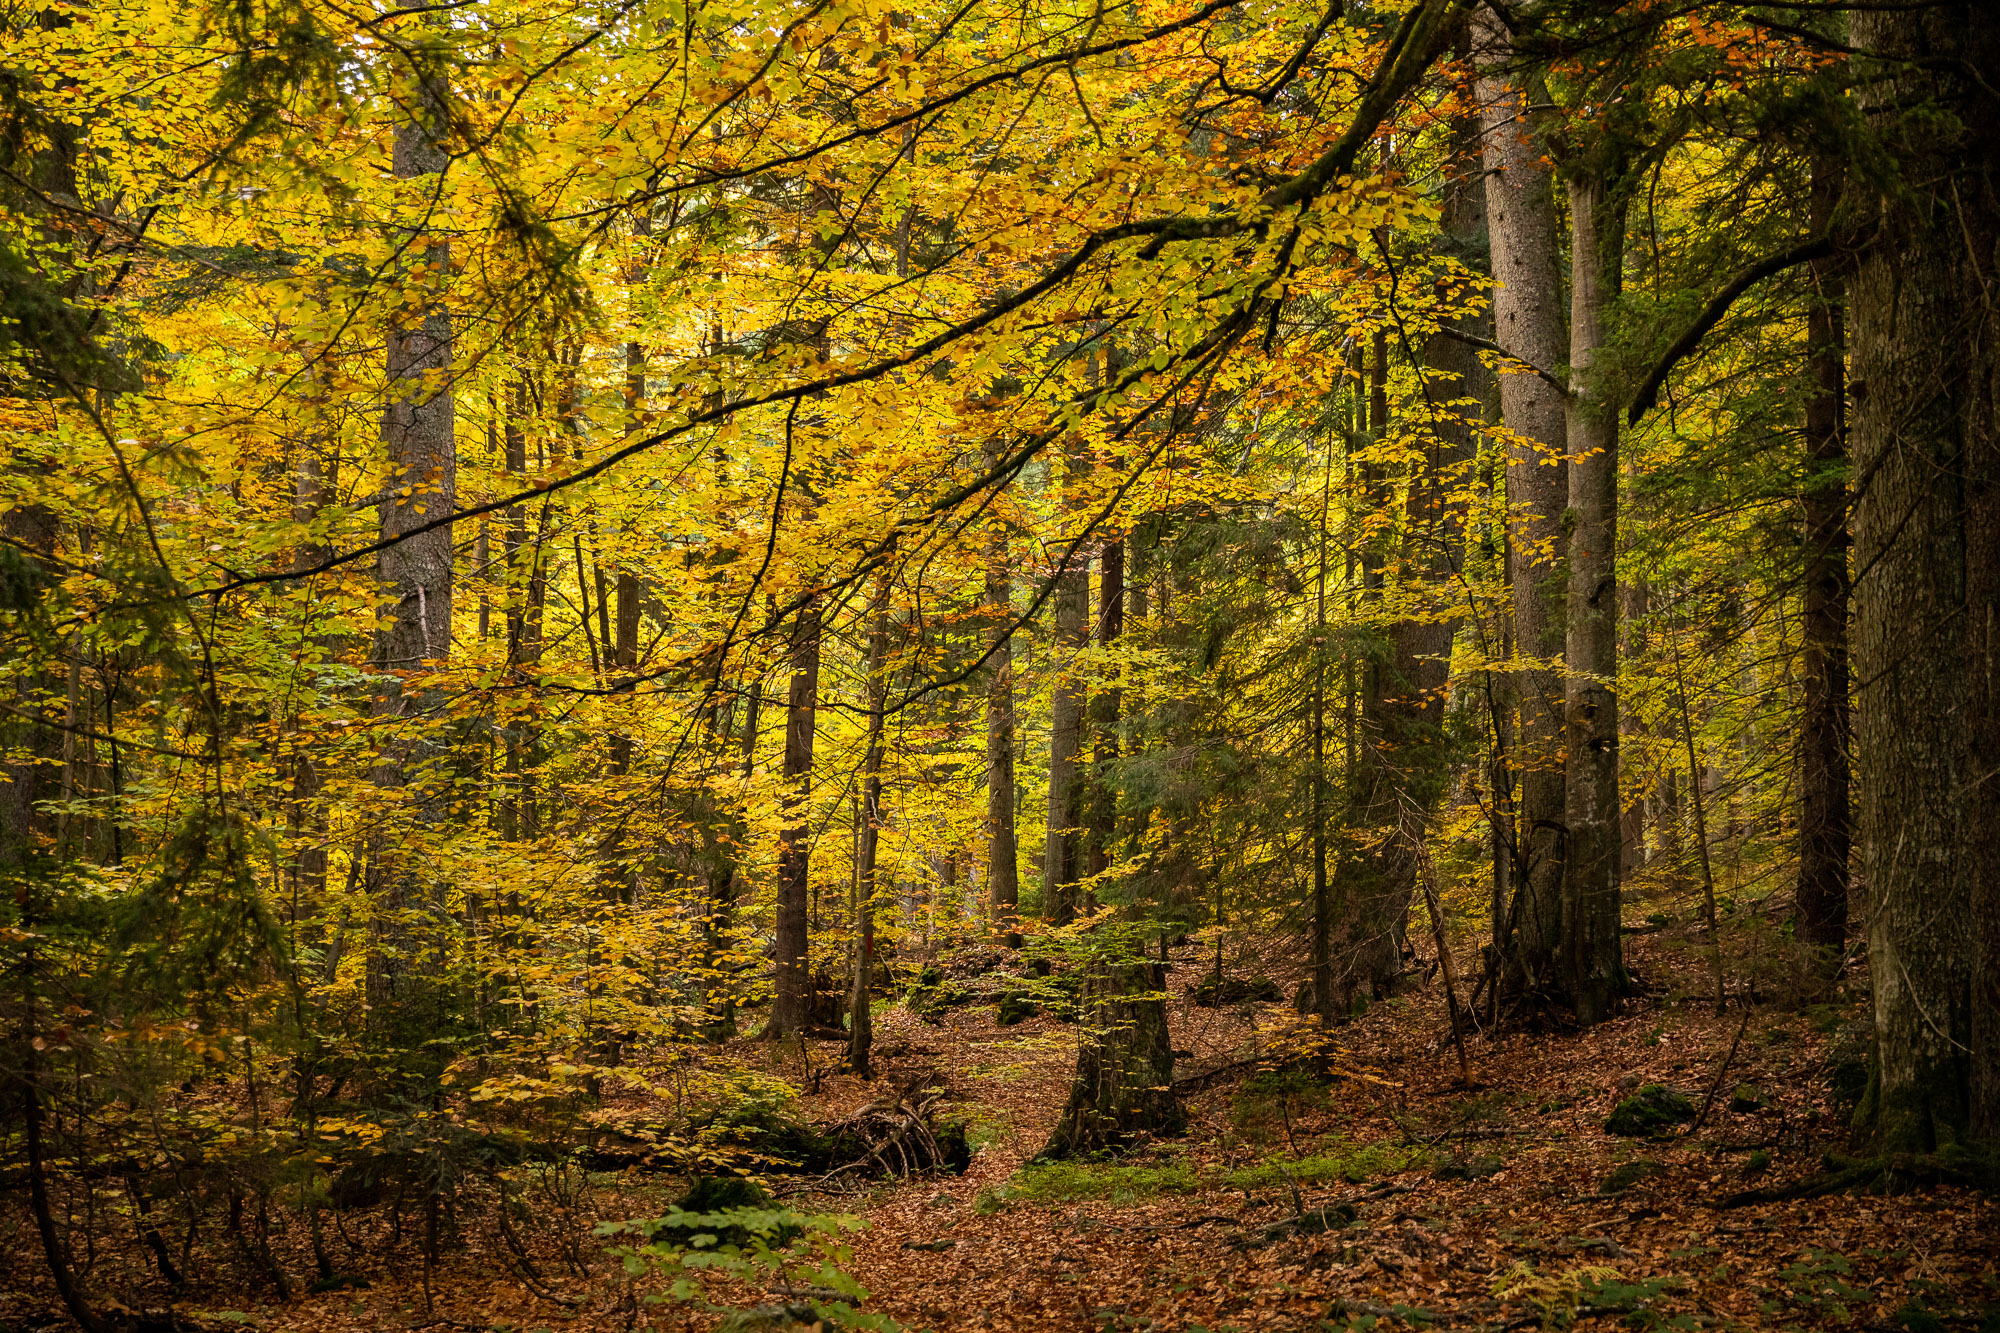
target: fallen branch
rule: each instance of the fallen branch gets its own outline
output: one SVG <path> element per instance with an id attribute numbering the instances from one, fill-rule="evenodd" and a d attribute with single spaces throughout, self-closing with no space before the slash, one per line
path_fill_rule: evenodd
<path id="1" fill-rule="evenodd" d="M 1751 1016 L 1748 1007 L 1729 1050 L 1710 1085 L 1707 1095 L 1696 1118 L 1685 1132 L 1684 1136 L 1691 1136 L 1702 1126 L 1714 1103 L 1721 1085 L 1734 1059 Z"/>

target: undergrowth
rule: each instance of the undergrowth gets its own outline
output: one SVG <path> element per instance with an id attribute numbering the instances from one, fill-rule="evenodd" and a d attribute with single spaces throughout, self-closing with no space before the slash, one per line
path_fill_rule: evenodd
<path id="1" fill-rule="evenodd" d="M 1024 1167 L 1005 1183 L 982 1191 L 975 1206 L 985 1214 L 1010 1204 L 1052 1205 L 1082 1201 L 1101 1201 L 1121 1206 L 1165 1196 L 1224 1190 L 1252 1191 L 1287 1187 L 1287 1175 L 1302 1188 L 1340 1181 L 1359 1184 L 1373 1177 L 1392 1175 L 1424 1163 L 1423 1149 L 1391 1144 L 1336 1144 L 1329 1151 L 1297 1159 L 1273 1158 L 1255 1166 L 1224 1171 L 1175 1160 L 1152 1164 L 1075 1161 L 1041 1163 Z"/>

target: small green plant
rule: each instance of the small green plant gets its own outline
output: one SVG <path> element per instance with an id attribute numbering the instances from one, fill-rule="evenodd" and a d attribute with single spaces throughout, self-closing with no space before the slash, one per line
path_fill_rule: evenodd
<path id="1" fill-rule="evenodd" d="M 1232 1123 L 1248 1140 L 1260 1143 L 1271 1141 L 1281 1129 L 1287 1142 L 1292 1143 L 1296 1120 L 1306 1111 L 1323 1111 L 1329 1106 L 1329 1092 L 1325 1083 L 1308 1070 L 1293 1067 L 1257 1071 L 1240 1085 L 1232 1099 Z"/>
<path id="2" fill-rule="evenodd" d="M 632 1236 L 639 1242 L 610 1249 L 632 1278 L 656 1273 L 666 1280 L 664 1290 L 648 1294 L 647 1302 L 679 1301 L 724 1318 L 718 1329 L 763 1327 L 782 1321 L 831 1329 L 858 1329 L 894 1333 L 901 1327 L 887 1316 L 865 1313 L 856 1307 L 869 1295 L 845 1269 L 852 1256 L 838 1236 L 866 1225 L 861 1219 L 844 1215 L 810 1214 L 783 1207 L 755 1205 L 692 1213 L 676 1206 L 661 1218 L 602 1223 L 595 1229 L 601 1237 Z M 745 1292 L 782 1291 L 793 1295 L 785 1306 L 747 1308 L 733 1296 Z"/>
<path id="3" fill-rule="evenodd" d="M 1821 1320 L 1846 1322 L 1849 1306 L 1873 1301 L 1873 1293 L 1844 1281 L 1853 1272 L 1851 1264 L 1843 1255 L 1809 1247 L 1791 1264 L 1779 1270 L 1776 1276 L 1786 1287 L 1793 1303 L 1804 1308 Z"/>

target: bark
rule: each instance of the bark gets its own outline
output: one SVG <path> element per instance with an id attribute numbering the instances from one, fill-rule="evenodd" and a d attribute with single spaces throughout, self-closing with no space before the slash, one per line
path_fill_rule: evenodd
<path id="1" fill-rule="evenodd" d="M 1838 968 L 1846 943 L 1852 832 L 1849 791 L 1848 604 L 1849 598 L 1842 279 L 1833 257 L 1814 262 L 1807 334 L 1811 394 L 1804 409 L 1808 473 L 1804 492 L 1805 554 L 1802 613 L 1799 856 L 1795 938 L 1820 952 L 1828 971 Z M 1841 188 L 1839 163 L 1823 157 L 1814 163 L 1812 222 L 1813 234 L 1828 233 Z"/>
<path id="2" fill-rule="evenodd" d="M 1502 420 L 1509 434 L 1506 470 L 1515 644 L 1526 663 L 1510 684 L 1520 714 L 1513 747 L 1520 776 L 1512 935 L 1506 967 L 1508 988 L 1533 994 L 1555 984 L 1564 850 L 1565 798 L 1562 760 L 1562 516 L 1568 502 L 1565 470 L 1545 463 L 1568 452 L 1564 395 L 1536 374 L 1514 370 L 1499 375 Z M 1569 342 L 1562 315 L 1559 235 L 1551 174 L 1534 133 L 1540 114 L 1525 109 L 1539 98 L 1509 81 L 1510 43 L 1505 27 L 1483 6 L 1473 17 L 1492 256 L 1494 341 L 1533 365 L 1549 370 L 1569 362 Z"/>
<path id="3" fill-rule="evenodd" d="M 1648 861 L 1646 830 L 1649 816 L 1648 786 L 1637 773 L 1643 748 L 1639 742 L 1649 734 L 1646 723 L 1635 710 L 1621 709 L 1619 727 L 1622 742 L 1618 762 L 1621 807 L 1620 844 L 1621 879 L 1645 867 Z M 1628 661 L 1640 660 L 1645 655 L 1644 623 L 1650 611 L 1650 589 L 1636 580 L 1620 585 L 1622 651 Z"/>
<path id="4" fill-rule="evenodd" d="M 1573 177 L 1569 189 L 1572 236 L 1571 366 L 1574 379 L 1567 418 L 1569 514 L 1565 719 L 1567 846 L 1561 916 L 1562 980 L 1577 1019 L 1588 1026 L 1605 1020 L 1627 985 L 1621 952 L 1619 886 L 1621 817 L 1618 780 L 1619 710 L 1617 696 L 1619 601 L 1616 576 L 1618 477 L 1618 405 L 1591 364 L 1609 336 L 1605 323 L 1621 286 L 1625 207 L 1604 173 L 1587 169 Z"/>
<path id="5" fill-rule="evenodd" d="M 1080 762 L 1083 734 L 1085 694 L 1077 658 L 1086 644 L 1090 578 L 1088 558 L 1081 550 L 1064 547 L 1065 565 L 1057 574 L 1053 616 L 1055 669 L 1061 674 L 1052 692 L 1047 834 L 1043 870 L 1042 916 L 1045 921 L 1059 926 L 1075 919 L 1079 907 L 1077 883 L 1084 872 L 1082 829 L 1083 776 Z M 1073 471 L 1084 465 L 1074 450 L 1066 462 Z M 1075 487 L 1066 483 L 1066 509 Z"/>
<path id="6" fill-rule="evenodd" d="M 2000 630 L 2000 458 L 1996 458 L 1996 398 L 2000 398 L 2000 317 L 1991 301 L 2000 221 L 1994 124 L 2000 123 L 2000 31 L 1969 5 L 1854 13 L 1851 42 L 1886 59 L 1859 73 L 1858 95 L 1903 178 L 1865 201 L 1879 221 L 1856 260 L 1847 289 L 1852 337 L 1852 452 L 1859 485 L 1854 506 L 1854 668 L 1861 690 L 1855 728 L 1862 864 L 1869 897 L 1868 946 L 1877 1046 L 1871 1087 L 1856 1118 L 1857 1137 L 1878 1150 L 1923 1152 L 2000 1138 L 2000 906 L 1993 849 L 2000 834 L 2000 700 L 1995 699 Z"/>
<path id="7" fill-rule="evenodd" d="M 798 611 L 791 636 L 792 673 L 789 687 L 783 771 L 783 827 L 780 842 L 775 930 L 776 968 L 772 1016 L 765 1035 L 774 1038 L 802 1035 L 810 1022 L 810 976 L 808 962 L 808 913 L 810 838 L 808 791 L 813 763 L 822 625 L 820 607 L 815 602 Z"/>
<path id="8" fill-rule="evenodd" d="M 1117 797 L 1113 771 L 1119 755 L 1120 693 L 1114 685 L 1101 690 L 1091 702 L 1091 729 L 1094 734 L 1093 776 L 1089 786 L 1090 817 L 1088 839 L 1087 873 L 1095 877 L 1109 868 L 1116 834 Z M 1100 558 L 1097 635 L 1100 648 L 1110 649 L 1123 634 L 1125 590 L 1123 542 L 1108 542 Z"/>
<path id="9" fill-rule="evenodd" d="M 996 529 L 988 545 L 985 592 L 995 643 L 988 661 L 986 760 L 987 764 L 988 888 L 991 924 L 1010 947 L 1020 948 L 1021 938 L 1015 926 L 1018 908 L 1018 849 L 1016 823 L 1015 724 L 1012 647 L 1012 590 L 1004 530 Z"/>
<path id="10" fill-rule="evenodd" d="M 849 1063 L 853 1072 L 863 1079 L 871 1078 L 872 1019 L 870 982 L 874 965 L 874 925 L 873 902 L 877 886 L 877 860 L 882 817 L 882 778 L 888 632 L 888 586 L 886 577 L 878 591 L 870 628 L 866 663 L 868 712 L 866 746 L 863 761 L 861 823 L 857 837 L 854 963 L 850 1000 Z"/>
<path id="11" fill-rule="evenodd" d="M 450 656 L 454 550 L 450 523 L 424 532 L 422 527 L 452 513 L 456 503 L 452 317 L 439 292 L 450 270 L 449 242 L 432 236 L 423 266 L 405 275 L 406 310 L 391 319 L 385 334 L 388 389 L 382 432 L 390 473 L 388 490 L 380 504 L 380 537 L 393 543 L 377 556 L 377 576 L 387 604 L 374 644 L 373 665 L 384 674 L 374 713 L 382 720 L 409 717 L 421 704 L 396 673 L 418 670 Z M 385 829 L 377 834 L 370 862 L 370 894 L 377 911 L 366 969 L 366 989 L 370 1007 L 382 1021 L 402 982 L 406 932 L 400 921 L 416 871 L 403 837 Z M 397 127 L 392 149 L 392 176 L 415 182 L 441 175 L 448 160 L 439 139 L 446 123 L 448 91 L 434 74 L 418 76 L 413 117 Z M 407 742 L 398 742 L 380 756 L 371 775 L 376 787 L 405 789 L 413 755 Z M 419 809 L 418 820 L 436 816 L 436 810 Z"/>
<path id="12" fill-rule="evenodd" d="M 0 763 L 0 870 L 23 869 L 40 854 L 47 819 L 37 807 L 49 794 L 51 766 L 48 761 L 59 755 L 62 734 L 57 728 L 24 718 L 9 717 L 0 721 L 0 740 L 6 750 L 20 749 L 21 757 Z M 37 504 L 10 509 L 0 520 L 0 537 L 17 552 L 27 552 L 39 578 L 51 582 L 61 576 L 54 562 L 57 533 L 56 517 L 44 506 Z M 21 711 L 41 714 L 40 697 L 52 682 L 40 672 L 26 678 L 17 690 Z"/>
<path id="13" fill-rule="evenodd" d="M 1416 892 L 1426 825 L 1444 785 L 1445 755 L 1441 731 L 1456 617 L 1423 617 L 1391 622 L 1380 654 L 1368 663 L 1362 693 L 1353 823 L 1373 840 L 1362 856 L 1352 846 L 1339 874 L 1342 898 L 1329 961 L 1320 959 L 1319 931 L 1315 929 L 1315 995 L 1323 1017 L 1348 1006 L 1357 994 L 1384 995 L 1402 969 L 1404 929 Z M 1473 456 L 1473 432 L 1462 400 L 1484 401 L 1487 375 L 1474 350 L 1463 339 L 1438 335 L 1425 348 L 1428 390 L 1413 406 L 1430 441 L 1410 467 L 1399 546 L 1364 558 L 1364 584 L 1379 590 L 1390 577 L 1426 601 L 1456 602 L 1449 585 L 1463 559 L 1465 512 L 1462 472 Z M 1458 142 L 1443 200 L 1441 247 L 1462 257 L 1475 256 L 1486 246 L 1486 211 L 1476 128 L 1466 120 L 1455 127 Z M 1386 347 L 1378 340 L 1370 385 L 1369 430 L 1377 440 L 1387 437 Z M 1323 784 L 1323 680 L 1314 694 L 1315 804 Z M 1483 338 L 1490 335 L 1482 316 L 1453 320 L 1453 331 Z M 1315 845 L 1315 905 L 1322 903 L 1322 847 Z M 1337 973 L 1326 991 L 1328 968 Z"/>
<path id="14" fill-rule="evenodd" d="M 1165 970 L 1157 963 L 1142 958 L 1127 962 L 1099 962 L 1093 966 L 1085 989 L 1086 1025 L 1080 1033 L 1077 1065 L 1063 1113 L 1041 1159 L 1057 1159 L 1120 1148 L 1140 1134 L 1173 1134 L 1185 1127 L 1185 1114 L 1173 1089 L 1173 1054 L 1164 1002 Z"/>

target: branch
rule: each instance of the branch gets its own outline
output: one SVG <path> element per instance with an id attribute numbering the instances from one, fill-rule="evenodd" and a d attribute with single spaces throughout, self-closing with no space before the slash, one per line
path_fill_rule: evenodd
<path id="1" fill-rule="evenodd" d="M 1496 342 L 1487 338 L 1448 327 L 1441 326 L 1435 331 L 1438 336 L 1446 337 L 1475 348 L 1495 353 L 1526 367 L 1554 387 L 1567 399 L 1571 393 L 1568 383 L 1558 375 L 1510 351 Z"/>
<path id="2" fill-rule="evenodd" d="M 1724 317 L 1735 301 L 1753 286 L 1767 278 L 1799 264 L 1826 257 L 1835 252 L 1831 237 L 1823 235 L 1806 241 L 1751 265 L 1738 274 L 1713 297 L 1683 333 L 1666 351 L 1645 378 L 1632 400 L 1627 415 L 1628 425 L 1635 425 L 1654 404 L 1668 376 L 1677 363 L 1695 350 L 1704 336 Z"/>

